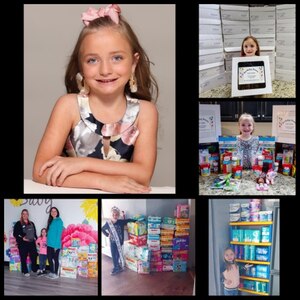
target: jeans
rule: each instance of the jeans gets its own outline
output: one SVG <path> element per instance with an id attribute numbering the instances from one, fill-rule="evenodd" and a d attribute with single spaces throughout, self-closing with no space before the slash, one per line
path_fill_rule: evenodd
<path id="1" fill-rule="evenodd" d="M 42 270 L 46 269 L 46 265 L 47 255 L 45 254 L 39 254 L 39 269 Z"/>
<path id="2" fill-rule="evenodd" d="M 47 256 L 49 264 L 51 274 L 52 273 L 58 274 L 59 262 L 59 255 L 60 249 L 56 249 L 56 252 L 54 248 L 47 246 Z"/>
<path id="3" fill-rule="evenodd" d="M 228 290 L 224 288 L 224 295 L 227 296 L 237 296 L 238 294 L 238 289 L 234 289 Z"/>
<path id="4" fill-rule="evenodd" d="M 113 261 L 114 270 L 116 270 L 120 269 L 119 262 L 119 252 L 117 246 L 115 242 L 111 242 L 110 244 L 112 257 Z"/>

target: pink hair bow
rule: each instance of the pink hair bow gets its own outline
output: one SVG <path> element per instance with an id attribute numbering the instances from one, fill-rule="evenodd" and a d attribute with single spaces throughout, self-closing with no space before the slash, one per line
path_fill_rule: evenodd
<path id="1" fill-rule="evenodd" d="M 86 26 L 88 26 L 90 22 L 100 17 L 102 17 L 109 16 L 114 23 L 119 24 L 119 15 L 121 12 L 121 10 L 119 6 L 115 4 L 111 4 L 104 8 L 99 8 L 99 10 L 97 10 L 93 8 L 90 7 L 86 12 L 82 13 L 82 17 L 81 18 L 83 22 Z"/>

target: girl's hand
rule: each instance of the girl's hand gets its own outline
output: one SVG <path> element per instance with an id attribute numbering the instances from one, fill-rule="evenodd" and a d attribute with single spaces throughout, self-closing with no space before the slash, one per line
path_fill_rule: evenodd
<path id="1" fill-rule="evenodd" d="M 233 284 L 232 283 L 232 280 L 228 279 L 225 279 L 225 283 L 229 285 Z"/>
<path id="2" fill-rule="evenodd" d="M 148 193 L 151 191 L 151 187 L 148 187 L 140 184 L 133 179 L 127 176 L 114 176 L 111 175 L 107 176 L 103 176 L 101 179 L 101 189 L 104 191 L 115 193 Z"/>
<path id="3" fill-rule="evenodd" d="M 28 241 L 30 240 L 25 237 L 23 237 L 23 241 Z"/>
<path id="4" fill-rule="evenodd" d="M 39 176 L 42 176 L 44 172 L 48 169 L 47 177 L 46 180 L 46 184 L 48 185 L 57 186 L 61 186 L 66 178 L 67 177 L 71 175 L 76 174 L 83 172 L 84 168 L 83 167 L 83 162 L 79 159 L 80 158 L 55 156 L 51 159 L 45 162 L 41 167 L 39 172 Z"/>

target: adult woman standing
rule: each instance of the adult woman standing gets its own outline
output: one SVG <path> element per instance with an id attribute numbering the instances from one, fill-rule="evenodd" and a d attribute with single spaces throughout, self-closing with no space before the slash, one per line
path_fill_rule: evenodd
<path id="1" fill-rule="evenodd" d="M 61 237 L 63 229 L 63 222 L 60 217 L 59 211 L 56 207 L 52 207 L 49 214 L 47 229 L 47 256 L 50 268 L 50 274 L 46 277 L 53 279 L 60 277 L 56 274 L 58 273 L 59 264 L 58 257 L 59 259 L 59 254 L 61 247 Z"/>
<path id="2" fill-rule="evenodd" d="M 13 234 L 16 239 L 19 250 L 21 261 L 21 268 L 22 272 L 26 277 L 30 277 L 27 266 L 26 261 L 28 253 L 31 260 L 32 267 L 32 271 L 35 272 L 37 271 L 36 258 L 37 260 L 37 252 L 35 242 L 36 238 L 37 240 L 36 230 L 35 226 L 33 222 L 29 220 L 29 214 L 27 209 L 22 209 L 20 220 L 15 224 Z"/>

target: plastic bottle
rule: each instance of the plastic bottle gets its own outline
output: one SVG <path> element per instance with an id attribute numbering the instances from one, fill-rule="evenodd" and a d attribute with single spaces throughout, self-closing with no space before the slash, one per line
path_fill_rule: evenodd
<path id="1" fill-rule="evenodd" d="M 275 162 L 274 165 L 274 171 L 277 172 L 278 172 L 279 163 L 277 162 Z"/>
<path id="2" fill-rule="evenodd" d="M 258 165 L 262 167 L 263 165 L 264 156 L 263 155 L 259 155 L 258 158 Z"/>
<path id="3" fill-rule="evenodd" d="M 236 167 L 237 166 L 237 162 L 238 158 L 235 156 L 233 156 L 232 159 L 232 167 Z"/>

